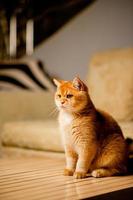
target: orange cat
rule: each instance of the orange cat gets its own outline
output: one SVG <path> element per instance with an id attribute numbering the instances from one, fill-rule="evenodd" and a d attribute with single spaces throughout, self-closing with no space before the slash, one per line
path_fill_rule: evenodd
<path id="1" fill-rule="evenodd" d="M 93 177 L 103 177 L 117 175 L 122 174 L 127 172 L 126 164 L 127 160 L 126 146 L 124 138 L 121 130 L 119 126 L 115 120 L 108 114 L 95 108 L 94 104 L 92 102 L 88 93 L 88 88 L 80 79 L 76 77 L 72 82 L 68 81 L 61 81 L 54 79 L 54 81 L 57 87 L 57 91 L 55 95 L 55 102 L 59 110 L 59 122 L 60 128 L 62 135 L 66 157 L 66 167 L 64 171 L 64 175 L 70 176 L 74 174 L 75 178 L 85 178 L 89 171 Z"/>

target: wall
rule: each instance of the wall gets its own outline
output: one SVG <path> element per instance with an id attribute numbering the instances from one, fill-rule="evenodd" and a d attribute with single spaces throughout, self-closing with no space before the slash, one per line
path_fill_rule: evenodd
<path id="1" fill-rule="evenodd" d="M 33 57 L 41 59 L 45 64 L 47 68 L 51 74 L 59 76 L 64 79 L 72 79 L 76 75 L 80 75 L 81 78 L 85 78 L 86 74 L 88 70 L 88 64 L 92 54 L 98 51 L 105 50 L 111 48 L 129 47 L 133 46 L 133 0 L 98 0 L 90 7 L 89 7 L 77 16 L 66 25 L 59 31 L 46 41 L 37 48 L 34 53 Z"/>

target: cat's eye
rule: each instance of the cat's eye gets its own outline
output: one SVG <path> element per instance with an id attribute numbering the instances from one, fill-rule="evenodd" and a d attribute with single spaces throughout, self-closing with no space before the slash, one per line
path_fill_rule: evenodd
<path id="1" fill-rule="evenodd" d="M 71 94 L 67 94 L 66 98 L 67 97 L 68 98 L 72 98 L 74 96 Z"/>
<path id="2" fill-rule="evenodd" d="M 61 98 L 61 95 L 60 94 L 56 95 L 60 98 Z"/>

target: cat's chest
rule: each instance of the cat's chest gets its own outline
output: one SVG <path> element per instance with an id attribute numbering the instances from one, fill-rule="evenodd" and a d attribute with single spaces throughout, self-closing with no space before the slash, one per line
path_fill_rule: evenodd
<path id="1" fill-rule="evenodd" d="M 72 115 L 66 112 L 61 112 L 59 118 L 60 126 L 65 128 L 66 126 L 66 128 L 71 126 L 74 118 L 73 117 Z"/>

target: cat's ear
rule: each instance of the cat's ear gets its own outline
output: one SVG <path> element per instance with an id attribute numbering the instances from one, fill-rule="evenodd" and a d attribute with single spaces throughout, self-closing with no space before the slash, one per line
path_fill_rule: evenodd
<path id="1" fill-rule="evenodd" d="M 88 91 L 88 90 L 87 86 L 82 82 L 84 81 L 81 81 L 79 77 L 76 77 L 74 78 L 72 84 L 73 82 L 73 87 L 80 91 Z"/>
<path id="2" fill-rule="evenodd" d="M 53 79 L 53 81 L 58 88 L 61 84 L 63 82 L 61 80 Z"/>

